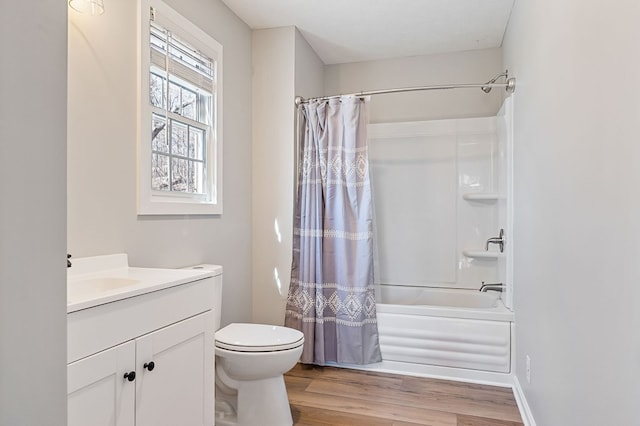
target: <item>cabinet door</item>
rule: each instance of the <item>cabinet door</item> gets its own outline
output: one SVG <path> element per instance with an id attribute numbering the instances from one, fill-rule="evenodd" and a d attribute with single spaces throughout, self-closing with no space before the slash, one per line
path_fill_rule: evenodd
<path id="1" fill-rule="evenodd" d="M 211 426 L 213 422 L 213 367 L 214 357 L 213 346 L 214 342 L 213 319 L 211 311 L 164 328 L 136 340 L 136 358 L 138 375 L 136 379 L 136 426 Z M 153 369 L 149 369 L 149 362 L 153 362 Z"/>
<path id="2" fill-rule="evenodd" d="M 67 371 L 68 407 L 68 426 L 134 426 L 135 392 L 135 381 L 130 381 L 124 378 L 124 374 L 135 370 L 135 343 L 131 341 L 74 362 L 68 365 Z"/>

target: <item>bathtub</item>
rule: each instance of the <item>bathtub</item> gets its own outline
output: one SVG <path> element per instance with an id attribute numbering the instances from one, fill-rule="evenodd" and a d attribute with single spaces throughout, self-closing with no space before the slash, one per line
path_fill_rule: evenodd
<path id="1" fill-rule="evenodd" d="M 503 305 L 499 292 L 480 293 L 476 290 L 462 290 L 386 285 L 378 285 L 377 312 L 379 336 L 383 363 L 372 369 L 400 373 L 436 376 L 482 382 L 499 383 L 510 373 L 513 313 Z"/>

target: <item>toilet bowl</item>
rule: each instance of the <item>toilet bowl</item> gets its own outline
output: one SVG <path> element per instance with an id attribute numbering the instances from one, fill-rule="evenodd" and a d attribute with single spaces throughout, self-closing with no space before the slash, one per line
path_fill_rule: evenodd
<path id="1" fill-rule="evenodd" d="M 302 353 L 304 338 L 300 331 L 285 327 L 260 324 L 249 324 L 233 323 L 217 331 L 215 335 L 216 375 L 216 425 L 225 426 L 283 426 L 292 425 L 292 418 L 283 375 L 295 365 Z"/>

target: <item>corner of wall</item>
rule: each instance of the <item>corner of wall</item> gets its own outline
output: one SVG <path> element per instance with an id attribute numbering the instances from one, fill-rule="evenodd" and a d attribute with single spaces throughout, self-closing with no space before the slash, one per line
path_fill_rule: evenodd
<path id="1" fill-rule="evenodd" d="M 514 397 L 523 420 L 525 426 L 537 426 L 535 421 L 531 410 L 529 406 L 523 390 L 520 384 L 518 377 L 514 373 L 513 378 L 513 389 Z"/>

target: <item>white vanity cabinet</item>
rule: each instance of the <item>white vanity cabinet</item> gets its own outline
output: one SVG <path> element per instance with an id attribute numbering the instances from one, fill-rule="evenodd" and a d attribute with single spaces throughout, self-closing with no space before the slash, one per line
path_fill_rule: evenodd
<path id="1" fill-rule="evenodd" d="M 213 381 L 213 356 L 214 336 L 211 327 L 213 315 L 209 312 L 146 335 L 136 340 L 136 353 L 137 369 L 140 373 L 136 375 L 136 426 L 185 425 L 212 425 L 211 401 L 213 401 L 212 389 Z"/>
<path id="2" fill-rule="evenodd" d="M 161 329 L 72 363 L 68 365 L 68 426 L 106 425 L 121 426 L 199 425 L 211 425 L 204 392 L 212 381 L 212 329 L 212 314 L 208 312 Z"/>
<path id="3" fill-rule="evenodd" d="M 216 286 L 221 286 L 221 276 L 213 276 L 117 300 L 68 313 L 68 426 L 211 426 L 213 422 L 214 378 L 214 335 Z"/>
<path id="4" fill-rule="evenodd" d="M 84 426 L 88 425 L 115 426 L 133 426 L 135 418 L 135 383 L 123 379 L 124 374 L 132 370 L 135 363 L 135 342 L 128 342 L 69 364 L 67 369 L 68 387 L 68 426 Z"/>

